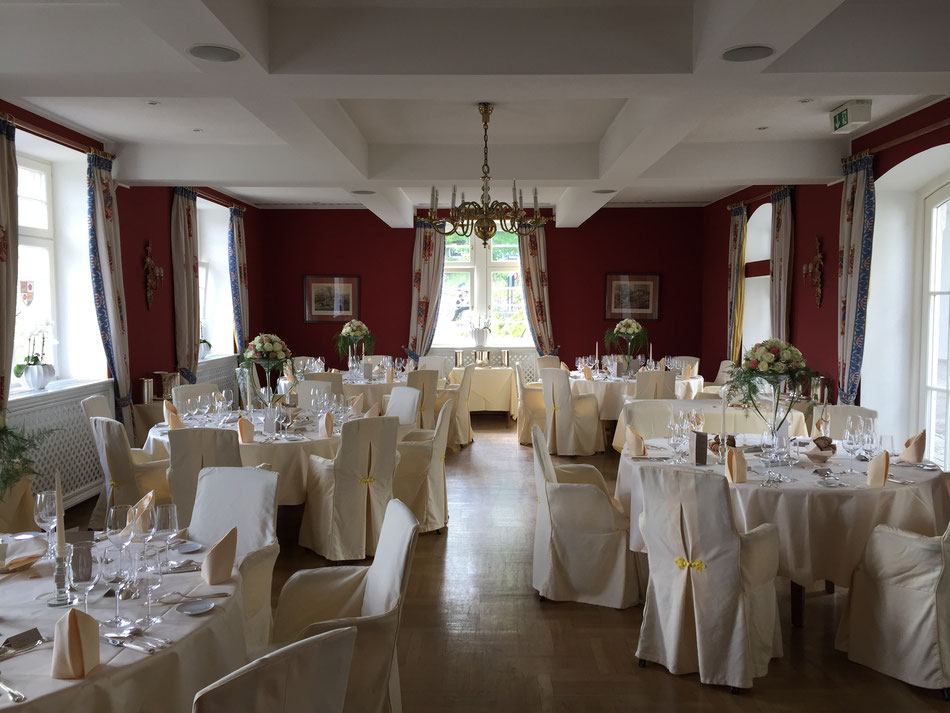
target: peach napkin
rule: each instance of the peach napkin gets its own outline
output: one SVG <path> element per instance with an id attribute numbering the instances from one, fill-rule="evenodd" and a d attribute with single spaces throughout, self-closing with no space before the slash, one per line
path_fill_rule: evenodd
<path id="1" fill-rule="evenodd" d="M 563 362 L 561 362 L 560 367 L 563 370 L 570 372 L 570 368 Z"/>
<path id="2" fill-rule="evenodd" d="M 394 383 L 394 378 L 395 376 L 393 367 L 390 367 L 387 372 L 386 379 L 386 384 L 390 384 Z"/>
<path id="3" fill-rule="evenodd" d="M 747 465 L 745 457 L 739 449 L 735 448 L 729 448 L 726 455 L 725 474 L 728 480 L 733 483 L 743 483 L 747 482 Z"/>
<path id="4" fill-rule="evenodd" d="M 179 412 L 172 402 L 167 399 L 163 400 L 163 413 L 164 419 L 166 423 L 170 423 L 169 417 L 171 413 L 179 417 Z"/>
<path id="5" fill-rule="evenodd" d="M 255 429 L 253 423 L 242 416 L 238 420 L 238 433 L 240 442 L 246 444 L 254 442 L 254 437 Z"/>
<path id="6" fill-rule="evenodd" d="M 589 366 L 585 365 L 583 369 L 583 375 L 584 379 L 589 381 L 593 380 L 592 372 Z"/>
<path id="7" fill-rule="evenodd" d="M 819 436 L 806 448 L 805 455 L 810 459 L 821 462 L 835 455 L 836 451 L 836 447 L 830 443 L 830 438 Z"/>
<path id="8" fill-rule="evenodd" d="M 371 405 L 363 415 L 364 418 L 376 417 L 380 416 L 380 406 L 378 402 Z"/>
<path id="9" fill-rule="evenodd" d="M 868 463 L 867 478 L 867 485 L 870 487 L 883 487 L 886 483 L 889 471 L 890 455 L 887 451 L 883 451 Z"/>
<path id="10" fill-rule="evenodd" d="M 177 430 L 186 428 L 186 426 L 182 419 L 175 413 L 169 412 L 166 416 L 166 422 L 168 425 L 170 430 Z"/>
<path id="11" fill-rule="evenodd" d="M 912 437 L 905 442 L 905 448 L 898 458 L 899 461 L 913 463 L 920 463 L 924 458 L 926 443 L 926 428 L 918 434 Z"/>
<path id="12" fill-rule="evenodd" d="M 363 399 L 363 394 L 359 394 L 349 399 L 348 404 L 351 411 L 358 412 L 362 409 Z"/>
<path id="13" fill-rule="evenodd" d="M 638 369 L 638 373 L 648 371 L 647 367 L 645 366 L 643 366 Z"/>
<path id="14" fill-rule="evenodd" d="M 823 436 L 822 426 L 826 423 L 830 423 L 830 414 L 826 411 L 816 416 L 812 431 L 812 438 Z"/>
<path id="15" fill-rule="evenodd" d="M 324 421 L 322 425 L 322 431 L 324 436 L 329 437 L 333 435 L 334 419 L 332 413 L 328 412 L 325 415 Z"/>
<path id="16" fill-rule="evenodd" d="M 220 540 L 209 549 L 203 562 L 201 571 L 202 577 L 206 584 L 214 585 L 223 583 L 231 579 L 236 552 L 237 534 L 237 528 L 235 526 Z"/>
<path id="17" fill-rule="evenodd" d="M 99 646 L 99 623 L 92 617 L 73 607 L 56 622 L 54 631 L 52 660 L 50 676 L 54 679 L 76 679 L 83 678 L 96 666 L 100 663 Z"/>
<path id="18" fill-rule="evenodd" d="M 626 440 L 627 450 L 629 455 L 634 457 L 647 455 L 644 439 L 633 427 L 629 426 L 627 428 Z"/>
<path id="19" fill-rule="evenodd" d="M 128 536 L 131 532 L 135 535 L 142 535 L 146 530 L 151 530 L 150 525 L 147 529 L 141 520 L 142 516 L 151 505 L 154 498 L 154 491 L 149 491 L 146 495 L 141 498 L 137 503 L 130 508 L 127 517 L 127 526 L 122 530 L 123 536 Z"/>
<path id="20" fill-rule="evenodd" d="M 0 540 L 0 570 L 13 570 L 35 561 L 47 553 L 47 544 L 43 538 L 29 536 L 22 539 L 14 539 L 14 535 L 1 535 Z"/>

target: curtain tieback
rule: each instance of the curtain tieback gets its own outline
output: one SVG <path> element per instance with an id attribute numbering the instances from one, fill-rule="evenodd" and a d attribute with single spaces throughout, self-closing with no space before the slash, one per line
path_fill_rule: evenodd
<path id="1" fill-rule="evenodd" d="M 694 568 L 697 572 L 702 571 L 706 568 L 706 564 L 701 559 L 697 559 L 692 562 L 688 561 L 682 557 L 678 557 L 673 561 L 680 570 L 687 568 Z"/>

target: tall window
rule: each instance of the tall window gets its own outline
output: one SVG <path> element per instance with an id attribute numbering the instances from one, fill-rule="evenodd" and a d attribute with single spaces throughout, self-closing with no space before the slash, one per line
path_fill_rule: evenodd
<path id="1" fill-rule="evenodd" d="M 771 337 L 769 261 L 771 257 L 771 236 L 772 208 L 771 203 L 766 203 L 755 210 L 748 220 L 745 259 L 745 292 L 742 331 L 743 351 L 755 344 Z"/>
<path id="2" fill-rule="evenodd" d="M 486 249 L 476 237 L 446 236 L 445 265 L 438 319 L 433 344 L 438 347 L 458 346 L 471 343 L 471 329 L 482 324 L 490 317 L 490 332 L 489 342 L 491 346 L 528 346 L 532 344 L 524 307 L 524 297 L 517 236 L 499 229 Z"/>
<path id="3" fill-rule="evenodd" d="M 950 464 L 947 446 L 948 409 L 950 405 L 950 384 L 948 372 L 948 359 L 950 355 L 950 185 L 946 185 L 925 199 L 925 221 L 929 251 L 929 278 L 926 283 L 925 312 L 929 316 L 924 331 L 927 361 L 924 372 L 924 419 L 928 434 L 929 457 L 945 470 Z"/>
<path id="4" fill-rule="evenodd" d="M 205 199 L 197 198 L 199 249 L 199 299 L 201 338 L 211 343 L 211 353 L 218 355 L 234 354 L 234 326 L 228 263 L 228 244 L 227 240 L 230 216 L 228 209 Z"/>

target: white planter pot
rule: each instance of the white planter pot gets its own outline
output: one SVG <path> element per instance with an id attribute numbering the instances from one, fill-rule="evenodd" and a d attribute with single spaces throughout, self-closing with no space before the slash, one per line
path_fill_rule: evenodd
<path id="1" fill-rule="evenodd" d="M 487 344 L 490 331 L 485 328 L 473 328 L 471 331 L 471 335 L 475 343 L 476 348 L 484 348 Z"/>
<path id="2" fill-rule="evenodd" d="M 211 348 L 208 344 L 204 343 L 200 343 L 199 346 L 199 353 L 198 351 L 199 360 L 204 360 L 210 352 Z"/>
<path id="3" fill-rule="evenodd" d="M 28 386 L 31 390 L 40 391 L 45 390 L 47 385 L 55 375 L 55 371 L 52 365 L 46 364 L 27 366 L 24 373 L 24 379 Z"/>

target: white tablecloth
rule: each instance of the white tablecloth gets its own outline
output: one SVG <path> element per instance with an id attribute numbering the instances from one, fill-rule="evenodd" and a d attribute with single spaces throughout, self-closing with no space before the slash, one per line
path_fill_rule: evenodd
<path id="1" fill-rule="evenodd" d="M 25 703 L 13 705 L 5 694 L 0 694 L 0 708 L 23 712 L 50 713 L 54 711 L 109 713 L 179 713 L 190 710 L 196 691 L 247 663 L 242 606 L 237 573 L 228 584 L 210 587 L 202 583 L 199 572 L 164 575 L 162 587 L 153 594 L 153 600 L 168 592 L 200 594 L 216 591 L 232 592 L 232 597 L 214 599 L 215 607 L 210 613 L 194 617 L 178 612 L 174 606 L 153 604 L 153 615 L 160 614 L 164 620 L 151 628 L 150 634 L 175 641 L 171 646 L 149 654 L 100 643 L 100 664 L 84 679 L 72 680 L 51 679 L 50 674 L 53 644 L 44 644 L 30 652 L 0 662 L 3 677 L 29 698 Z M 35 598 L 53 590 L 52 563 L 43 562 L 0 582 L 0 621 L 2 625 L 2 638 L 35 627 L 45 636 L 52 637 L 56 621 L 65 614 L 66 609 L 46 607 L 45 598 Z M 89 614 L 104 621 L 114 615 L 115 599 L 101 597 L 107 588 L 101 583 L 90 595 Z M 145 615 L 145 600 L 121 601 L 121 613 L 134 619 Z M 188 556 L 200 561 L 203 553 Z M 30 579 L 40 573 L 42 578 Z"/>
<path id="2" fill-rule="evenodd" d="M 508 412 L 512 418 L 516 418 L 518 409 L 517 390 L 514 371 L 511 367 L 496 367 L 488 368 L 476 367 L 473 376 L 472 386 L 469 404 L 471 411 L 501 411 Z M 449 381 L 454 384 L 460 384 L 464 369 L 456 367 L 450 372 Z"/>
<path id="3" fill-rule="evenodd" d="M 297 505 L 305 502 L 307 490 L 307 477 L 310 455 L 316 455 L 328 458 L 334 458 L 340 441 L 339 435 L 328 438 L 319 436 L 318 431 L 313 430 L 297 434 L 303 440 L 291 440 L 277 439 L 265 441 L 263 435 L 259 430 L 255 435 L 255 444 L 240 444 L 242 463 L 246 466 L 255 466 L 265 463 L 270 464 L 271 470 L 278 473 L 277 498 L 277 505 Z M 167 428 L 160 425 L 150 429 L 145 449 L 152 453 L 158 444 L 167 451 L 168 445 Z"/>
<path id="4" fill-rule="evenodd" d="M 626 399 L 636 395 L 636 380 L 635 376 L 629 380 L 617 379 L 595 380 L 586 380 L 576 373 L 572 373 L 571 384 L 572 391 L 575 395 L 594 394 L 597 400 L 601 420 L 619 420 Z M 677 399 L 681 400 L 692 399 L 696 393 L 702 389 L 703 380 L 701 376 L 687 379 L 677 378 L 675 382 L 675 391 Z"/>
<path id="5" fill-rule="evenodd" d="M 815 466 L 803 457 L 798 466 L 774 469 L 798 480 L 775 487 L 761 487 L 767 469 L 751 454 L 748 463 L 760 473 L 749 473 L 749 482 L 730 486 L 736 525 L 740 532 L 746 532 L 763 523 L 775 523 L 779 533 L 779 573 L 804 587 L 822 579 L 849 588 L 852 573 L 861 559 L 869 536 L 876 525 L 884 524 L 929 536 L 943 534 L 950 520 L 950 503 L 946 483 L 947 474 L 910 467 L 892 466 L 891 474 L 898 479 L 913 481 L 913 485 L 899 485 L 889 481 L 883 488 L 866 488 L 864 473 L 840 476 L 841 488 L 823 488 L 813 471 Z M 694 469 L 689 465 L 673 466 L 662 462 L 630 458 L 624 451 L 619 466 L 615 495 L 630 514 L 630 549 L 641 552 L 646 550 L 639 528 L 639 515 L 643 508 L 640 472 L 642 467 Z M 663 439 L 648 441 L 651 455 L 668 454 Z M 848 468 L 847 456 L 833 459 L 828 463 L 836 472 Z M 723 474 L 723 467 L 715 465 L 702 468 L 704 472 Z M 865 471 L 867 464 L 855 461 L 855 470 Z"/>

